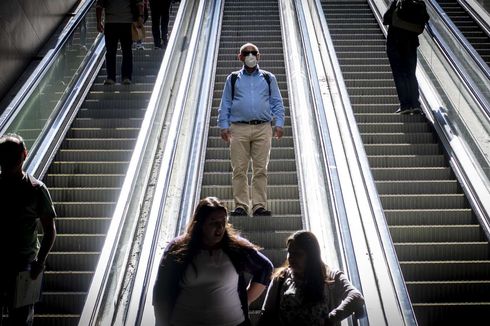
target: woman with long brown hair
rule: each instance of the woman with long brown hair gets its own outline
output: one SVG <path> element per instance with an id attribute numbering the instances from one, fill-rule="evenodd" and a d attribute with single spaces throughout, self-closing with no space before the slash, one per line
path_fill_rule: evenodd
<path id="1" fill-rule="evenodd" d="M 346 318 L 355 312 L 362 312 L 364 300 L 360 292 L 352 285 L 341 271 L 332 270 L 322 261 L 320 246 L 314 234 L 308 231 L 298 231 L 287 239 L 288 256 L 284 266 L 277 271 L 268 290 L 261 314 L 259 325 L 280 325 L 311 326 L 340 325 L 340 321 Z"/>
<path id="2" fill-rule="evenodd" d="M 185 233 L 170 242 L 161 261 L 153 293 L 153 302 L 157 325 L 218 325 L 227 326 L 250 325 L 248 314 L 248 305 L 257 299 L 268 285 L 273 268 L 272 263 L 258 251 L 256 246 L 239 236 L 228 221 L 226 207 L 215 197 L 208 197 L 201 200 L 197 206 Z M 244 273 L 252 274 L 251 283 L 247 284 Z"/>

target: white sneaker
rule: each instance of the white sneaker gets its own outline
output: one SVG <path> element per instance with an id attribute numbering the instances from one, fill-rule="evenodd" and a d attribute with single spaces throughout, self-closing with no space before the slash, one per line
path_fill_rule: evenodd
<path id="1" fill-rule="evenodd" d="M 143 44 L 141 43 L 136 43 L 136 47 L 135 45 L 136 50 L 144 50 L 145 48 Z"/>

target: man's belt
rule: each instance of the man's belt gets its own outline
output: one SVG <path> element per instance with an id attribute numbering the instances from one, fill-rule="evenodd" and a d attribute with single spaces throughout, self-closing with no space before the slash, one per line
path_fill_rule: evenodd
<path id="1" fill-rule="evenodd" d="M 242 124 L 257 125 L 265 123 L 269 123 L 271 121 L 256 120 L 253 120 L 249 121 L 236 121 L 231 123 Z"/>

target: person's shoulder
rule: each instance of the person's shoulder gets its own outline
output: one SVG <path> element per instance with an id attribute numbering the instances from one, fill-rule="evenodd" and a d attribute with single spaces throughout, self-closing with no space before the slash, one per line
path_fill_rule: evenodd
<path id="1" fill-rule="evenodd" d="M 271 81 L 274 80 L 277 84 L 277 79 L 275 75 L 271 72 L 267 70 L 259 69 L 260 73 L 260 75 L 269 83 L 267 84 L 271 84 Z"/>
<path id="2" fill-rule="evenodd" d="M 184 235 L 180 235 L 174 238 L 168 243 L 167 248 L 168 250 L 172 250 L 173 249 L 177 246 L 182 245 L 184 241 Z"/>
<path id="3" fill-rule="evenodd" d="M 261 69 L 259 69 L 259 71 L 262 75 L 266 76 L 267 75 L 271 77 L 274 77 L 275 79 L 275 75 L 271 72 L 267 70 Z"/>
<path id="4" fill-rule="evenodd" d="M 328 273 L 329 278 L 334 279 L 338 278 L 342 276 L 345 276 L 345 273 L 341 270 L 333 269 L 329 269 L 327 273 Z"/>
<path id="5" fill-rule="evenodd" d="M 234 76 L 239 77 L 242 75 L 243 75 L 243 69 L 238 70 L 234 71 L 233 71 L 229 73 L 228 78 L 230 78 Z"/>
<path id="6" fill-rule="evenodd" d="M 281 282 L 288 278 L 291 278 L 292 276 L 292 271 L 290 267 L 288 267 L 284 266 L 277 269 L 276 270 L 273 275 L 274 280 L 278 281 L 282 281 Z"/>
<path id="7" fill-rule="evenodd" d="M 27 173 L 25 173 L 24 178 L 24 182 L 31 187 L 35 189 L 42 189 L 46 188 L 45 184 L 44 183 L 33 176 Z"/>

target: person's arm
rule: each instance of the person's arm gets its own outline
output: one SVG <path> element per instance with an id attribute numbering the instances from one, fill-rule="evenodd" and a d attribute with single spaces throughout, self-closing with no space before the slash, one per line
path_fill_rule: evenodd
<path id="1" fill-rule="evenodd" d="M 104 26 L 102 22 L 102 15 L 103 9 L 102 5 L 98 2 L 96 7 L 96 11 L 97 27 L 98 32 L 103 33 L 104 31 Z"/>
<path id="2" fill-rule="evenodd" d="M 231 90 L 231 75 L 229 75 L 226 80 L 220 105 L 218 112 L 218 126 L 220 129 L 220 135 L 222 139 L 226 142 L 230 142 L 231 133 L 229 129 L 230 125 L 230 116 L 232 103 Z"/>
<path id="3" fill-rule="evenodd" d="M 259 298 L 262 293 L 266 288 L 266 285 L 260 283 L 254 282 L 252 282 L 249 286 L 247 290 L 247 300 L 249 305 L 253 302 Z"/>
<path id="4" fill-rule="evenodd" d="M 136 4 L 138 15 L 137 23 L 139 27 L 143 27 L 144 23 L 144 2 L 142 1 L 140 1 L 136 3 Z"/>
<path id="5" fill-rule="evenodd" d="M 48 217 L 41 217 L 40 219 L 43 231 L 43 236 L 40 248 L 36 260 L 32 262 L 31 267 L 31 278 L 35 280 L 44 269 L 46 259 L 55 241 L 56 235 L 56 229 L 54 219 L 51 215 Z"/>
<path id="6" fill-rule="evenodd" d="M 267 292 L 262 308 L 257 326 L 277 325 L 278 315 L 278 306 L 279 302 L 278 301 L 280 293 L 279 293 L 282 281 L 279 277 L 275 277 L 269 286 Z"/>
<path id="7" fill-rule="evenodd" d="M 182 271 L 181 266 L 177 263 L 174 260 L 169 254 L 177 239 L 175 239 L 169 243 L 165 250 L 159 266 L 157 277 L 153 289 L 153 302 L 155 318 L 156 322 L 155 325 L 169 325 L 169 323 L 174 304 L 178 294 L 179 288 L 179 284 L 178 280 Z"/>
<path id="8" fill-rule="evenodd" d="M 383 25 L 391 25 L 392 21 L 392 16 L 394 11 L 396 7 L 396 0 L 393 0 L 390 5 L 390 6 L 384 14 L 383 17 Z"/>
<path id="9" fill-rule="evenodd" d="M 276 139 L 280 139 L 283 135 L 283 131 L 285 116 L 285 111 L 281 94 L 278 85 L 276 77 L 271 73 L 271 79 L 270 84 L 271 94 L 270 99 L 271 111 L 275 121 L 274 136 Z"/>
<path id="10" fill-rule="evenodd" d="M 344 273 L 339 271 L 335 276 L 335 287 L 334 285 L 336 291 L 335 295 L 341 299 L 340 304 L 332 310 L 330 312 L 327 318 L 326 325 L 332 324 L 340 321 L 348 317 L 352 314 L 356 312 L 362 311 L 364 303 L 364 299 L 362 295 L 350 282 L 347 278 Z"/>
<path id="11" fill-rule="evenodd" d="M 48 190 L 41 181 L 36 188 L 37 194 L 38 205 L 36 209 L 41 225 L 43 232 L 43 237 L 41 243 L 41 245 L 36 258 L 31 264 L 31 278 L 35 280 L 44 269 L 46 259 L 55 241 L 56 235 L 56 230 L 54 218 L 56 217 L 56 212 L 53 206 L 52 200 Z"/>
<path id="12" fill-rule="evenodd" d="M 248 272 L 252 274 L 252 279 L 249 287 L 247 291 L 248 303 L 250 304 L 258 298 L 266 288 L 270 282 L 271 277 L 273 269 L 273 265 L 268 258 L 258 251 L 254 249 L 247 249 L 247 253 L 246 255 L 247 259 L 246 266 Z"/>

